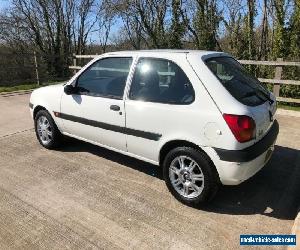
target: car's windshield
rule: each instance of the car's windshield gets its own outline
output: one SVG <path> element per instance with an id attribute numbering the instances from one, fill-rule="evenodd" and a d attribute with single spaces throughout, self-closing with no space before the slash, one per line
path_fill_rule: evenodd
<path id="1" fill-rule="evenodd" d="M 270 101 L 269 93 L 260 83 L 257 78 L 248 73 L 236 60 L 230 57 L 214 57 L 206 60 L 205 63 L 209 68 L 217 77 L 223 85 L 231 94 L 235 98 L 242 103 L 246 105 L 253 106 L 260 105 L 268 100 Z"/>

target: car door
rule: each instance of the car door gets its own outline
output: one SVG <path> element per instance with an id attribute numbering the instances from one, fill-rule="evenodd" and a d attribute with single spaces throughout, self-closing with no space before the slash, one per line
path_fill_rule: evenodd
<path id="1" fill-rule="evenodd" d="M 127 138 L 127 149 L 129 153 L 142 157 L 155 163 L 158 161 L 158 157 L 159 145 L 168 137 L 177 138 L 179 132 L 183 132 L 179 135 L 185 138 L 191 138 L 191 131 L 187 128 L 191 127 L 190 122 L 196 119 L 194 115 L 198 108 L 194 103 L 195 96 L 194 89 L 189 79 L 181 67 L 172 61 L 166 59 L 146 57 L 141 57 L 138 61 L 132 79 L 128 97 L 125 102 L 126 112 L 126 129 L 128 129 Z M 182 62 L 186 61 L 184 54 L 178 56 Z"/>
<path id="2" fill-rule="evenodd" d="M 98 143 L 105 146 L 114 148 L 119 150 L 126 151 L 126 140 L 125 136 L 122 132 L 125 126 L 125 118 L 123 94 L 124 90 L 131 67 L 133 59 L 132 57 L 107 57 L 98 60 L 91 65 L 81 74 L 77 77 L 75 85 L 77 90 L 76 94 L 69 95 L 63 94 L 61 101 L 61 112 L 60 117 L 63 121 L 64 128 L 64 132 L 74 136 Z"/>

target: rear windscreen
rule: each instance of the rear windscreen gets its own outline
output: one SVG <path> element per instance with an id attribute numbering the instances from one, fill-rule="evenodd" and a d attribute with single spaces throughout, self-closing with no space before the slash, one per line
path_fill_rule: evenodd
<path id="1" fill-rule="evenodd" d="M 215 75 L 223 85 L 230 93 L 234 97 L 239 101 L 245 105 L 252 106 L 256 106 L 261 104 L 265 102 L 270 99 L 269 93 L 261 84 L 258 79 L 253 76 L 246 71 L 236 60 L 230 57 L 213 57 L 204 61 L 208 67 Z"/>

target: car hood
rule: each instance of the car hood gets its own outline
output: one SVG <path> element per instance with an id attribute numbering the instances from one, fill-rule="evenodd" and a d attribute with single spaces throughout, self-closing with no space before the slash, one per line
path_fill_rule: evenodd
<path id="1" fill-rule="evenodd" d="M 57 84 L 56 84 L 45 86 L 40 87 L 34 90 L 33 92 L 43 92 L 52 91 L 50 92 L 57 90 L 55 89 L 59 90 L 67 83 L 65 82 Z"/>
<path id="2" fill-rule="evenodd" d="M 31 93 L 30 102 L 37 106 L 37 104 L 41 105 L 44 103 L 51 103 L 56 102 L 57 99 L 58 103 L 63 92 L 64 84 L 66 83 L 60 83 L 58 84 L 57 84 L 41 87 L 37 89 L 36 89 Z"/>

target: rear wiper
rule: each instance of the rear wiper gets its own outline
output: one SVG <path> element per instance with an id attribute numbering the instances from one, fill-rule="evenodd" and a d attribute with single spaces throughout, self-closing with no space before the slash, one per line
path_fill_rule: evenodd
<path id="1" fill-rule="evenodd" d="M 241 98 L 245 98 L 250 97 L 258 94 L 256 93 L 258 92 L 253 91 L 249 91 L 251 92 L 248 92 L 242 96 L 241 97 Z"/>
<path id="2" fill-rule="evenodd" d="M 247 82 L 249 81 L 245 81 L 246 84 L 257 93 L 256 91 L 258 91 L 268 100 L 270 104 L 273 104 L 274 100 L 271 99 L 270 96 L 260 89 L 252 86 L 252 85 Z M 266 101 L 264 100 L 258 95 L 257 95 L 261 100 Z M 258 83 L 259 84 L 260 84 L 259 80 Z"/>
<path id="3" fill-rule="evenodd" d="M 269 94 L 265 93 L 265 92 L 258 88 L 255 89 L 257 90 L 268 100 L 270 104 L 273 104 L 274 102 L 275 101 L 271 99 Z"/>
<path id="4" fill-rule="evenodd" d="M 269 99 L 264 95 L 265 98 L 261 98 L 263 97 L 261 96 L 256 92 L 258 91 L 251 91 L 247 93 L 241 97 L 243 99 L 248 97 L 255 96 L 261 100 L 265 102 L 267 98 L 268 101 Z M 255 89 L 253 90 L 257 90 L 259 89 Z"/>

